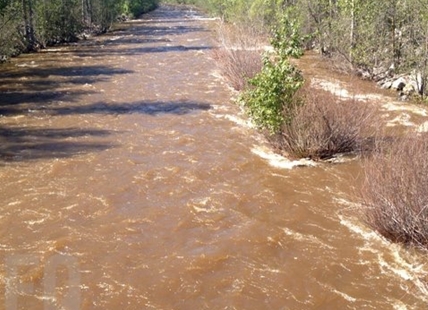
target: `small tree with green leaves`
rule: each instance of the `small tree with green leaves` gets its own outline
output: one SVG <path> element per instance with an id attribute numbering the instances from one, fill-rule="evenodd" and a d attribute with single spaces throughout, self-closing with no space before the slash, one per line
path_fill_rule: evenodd
<path id="1" fill-rule="evenodd" d="M 283 18 L 275 30 L 271 43 L 275 52 L 267 53 L 263 56 L 263 67 L 260 73 L 250 80 L 250 88 L 241 95 L 240 100 L 247 109 L 255 124 L 261 129 L 266 129 L 272 134 L 280 131 L 282 125 L 289 120 L 292 114 L 286 112 L 291 112 L 298 101 L 293 100 L 294 95 L 303 84 L 303 78 L 300 72 L 290 62 L 289 57 L 300 57 L 303 53 L 301 46 L 301 39 L 298 33 L 298 25 L 293 21 L 288 18 L 288 14 L 284 14 Z"/>

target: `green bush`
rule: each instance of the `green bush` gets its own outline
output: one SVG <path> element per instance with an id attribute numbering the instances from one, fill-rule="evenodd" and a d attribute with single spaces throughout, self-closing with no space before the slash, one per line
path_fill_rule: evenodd
<path id="1" fill-rule="evenodd" d="M 130 1 L 126 1 L 127 8 L 132 15 L 136 17 L 142 14 L 152 10 L 156 8 L 158 4 L 158 0 L 128 0 Z"/>
<path id="2" fill-rule="evenodd" d="M 240 100 L 247 109 L 255 124 L 261 129 L 266 129 L 271 133 L 277 133 L 285 122 L 289 122 L 297 101 L 293 100 L 294 95 L 303 84 L 303 78 L 300 72 L 290 63 L 289 58 L 301 56 L 303 52 L 301 48 L 300 40 L 295 23 L 289 20 L 286 13 L 276 29 L 271 43 L 275 52 L 265 54 L 263 58 L 263 66 L 261 72 L 249 81 L 251 87 L 241 95 Z"/>

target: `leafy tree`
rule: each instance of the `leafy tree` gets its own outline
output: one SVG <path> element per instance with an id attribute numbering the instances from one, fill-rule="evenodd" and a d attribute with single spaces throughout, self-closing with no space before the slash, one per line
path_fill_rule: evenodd
<path id="1" fill-rule="evenodd" d="M 22 13 L 21 2 L 15 1 L 1 0 L 0 3 L 0 61 L 5 59 L 5 57 L 16 54 L 19 49 L 25 49 L 25 45 L 21 43 L 22 34 L 20 30 L 21 26 L 22 17 Z"/>
<path id="2" fill-rule="evenodd" d="M 403 21 L 398 31 L 396 31 L 397 49 L 400 58 L 399 69 L 404 72 L 412 72 L 417 85 L 415 85 L 420 95 L 424 96 L 426 92 L 428 73 L 428 0 L 409 0 L 404 7 Z"/>
<path id="3" fill-rule="evenodd" d="M 300 73 L 289 61 L 289 57 L 298 57 L 302 55 L 301 43 L 301 39 L 298 33 L 298 25 L 293 21 L 289 19 L 287 15 L 284 15 L 279 25 L 276 29 L 271 43 L 274 49 L 273 55 L 269 53 L 264 56 L 262 71 L 249 82 L 253 86 L 241 95 L 240 101 L 243 103 L 254 122 L 259 128 L 266 129 L 271 133 L 275 133 L 279 131 L 284 123 L 289 122 L 294 110 L 296 102 L 293 98 L 298 89 L 303 85 L 303 79 Z"/>
<path id="4" fill-rule="evenodd" d="M 34 50 L 47 45 L 64 41 L 71 41 L 76 39 L 78 34 L 85 28 L 96 28 L 102 31 L 107 30 L 116 19 L 118 15 L 125 13 L 136 16 L 155 8 L 158 4 L 158 0 L 0 0 L 0 57 L 8 56 L 16 54 L 22 51 Z"/>

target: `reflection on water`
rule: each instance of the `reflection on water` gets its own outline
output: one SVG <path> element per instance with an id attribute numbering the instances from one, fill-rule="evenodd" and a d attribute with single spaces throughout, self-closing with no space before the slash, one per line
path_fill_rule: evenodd
<path id="1" fill-rule="evenodd" d="M 411 256 L 397 246 L 392 246 L 349 216 L 352 187 L 358 183 L 360 170 L 358 162 L 291 169 L 269 164 L 275 159 L 266 152 L 258 135 L 245 121 L 238 107 L 231 103 L 229 90 L 218 77 L 209 51 L 214 44 L 212 29 L 215 22 L 187 9 L 162 8 L 108 35 L 37 54 L 23 55 L 2 68 L 0 75 L 0 177 L 2 181 L 0 196 L 0 256 L 4 264 L 1 274 L 0 303 L 12 309 L 42 309 L 46 306 L 92 309 L 422 309 L 426 303 L 420 293 L 417 275 L 424 274 L 424 266 L 417 256 Z"/>

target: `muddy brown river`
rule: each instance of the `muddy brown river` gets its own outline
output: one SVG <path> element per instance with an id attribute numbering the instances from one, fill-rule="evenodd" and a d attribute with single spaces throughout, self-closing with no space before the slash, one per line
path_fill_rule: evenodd
<path id="1" fill-rule="evenodd" d="M 352 214 L 352 194 L 361 177 L 360 163 L 356 160 L 340 164 L 319 164 L 313 167 L 294 167 L 268 151 L 259 135 L 247 123 L 240 109 L 231 101 L 232 93 L 219 76 L 210 53 L 215 44 L 214 21 L 190 9 L 164 6 L 138 20 L 128 22 L 109 34 L 66 46 L 51 48 L 37 54 L 23 55 L 0 68 L 0 298 L 0 309 L 426 309 L 427 294 L 422 281 L 427 269 L 423 257 L 391 244 L 363 226 Z"/>

